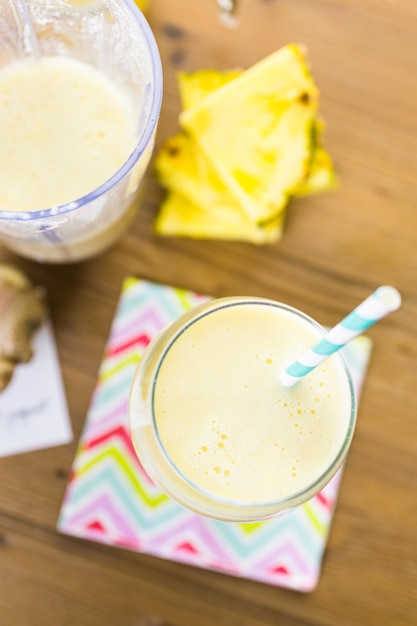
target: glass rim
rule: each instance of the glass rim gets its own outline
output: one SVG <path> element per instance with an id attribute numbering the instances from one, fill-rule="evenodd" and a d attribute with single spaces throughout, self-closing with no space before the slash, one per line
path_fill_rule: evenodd
<path id="1" fill-rule="evenodd" d="M 143 35 L 149 53 L 153 83 L 152 101 L 147 121 L 144 129 L 131 153 L 118 170 L 98 187 L 80 197 L 62 204 L 35 211 L 8 211 L 0 210 L 0 221 L 12 221 L 31 222 L 36 220 L 59 216 L 71 212 L 92 202 L 105 194 L 120 182 L 135 165 L 144 152 L 150 141 L 156 128 L 159 117 L 162 102 L 163 80 L 162 64 L 158 47 L 153 33 L 147 20 L 142 12 L 133 0 L 122 0 L 122 3 L 132 15 L 139 29 Z"/>
<path id="2" fill-rule="evenodd" d="M 205 498 L 224 507 L 238 508 L 243 511 L 267 509 L 284 509 L 286 504 L 291 507 L 291 502 L 304 501 L 320 491 L 320 485 L 327 485 L 326 476 L 330 480 L 342 464 L 351 442 L 355 428 L 357 407 L 356 391 L 349 368 L 343 355 L 340 350 L 334 354 L 341 364 L 346 376 L 350 393 L 351 405 L 348 427 L 342 445 L 332 462 L 322 474 L 302 489 L 287 496 L 272 500 L 251 502 L 234 500 L 221 497 L 201 487 L 185 475 L 172 460 L 163 443 L 156 423 L 154 406 L 155 388 L 158 374 L 166 355 L 179 337 L 191 326 L 206 316 L 216 311 L 233 306 L 257 304 L 271 306 L 281 309 L 300 317 L 310 324 L 324 336 L 327 331 L 313 318 L 292 306 L 271 299 L 259 297 L 234 296 L 210 300 L 201 305 L 203 310 L 197 312 L 196 316 L 186 320 L 174 333 L 158 359 L 152 383 L 151 400 L 151 407 L 152 427 L 155 434 L 157 443 L 164 458 L 176 475 L 189 487 L 200 494 Z M 192 313 L 192 308 L 188 313 Z M 302 497 L 307 494 L 307 498 Z"/>

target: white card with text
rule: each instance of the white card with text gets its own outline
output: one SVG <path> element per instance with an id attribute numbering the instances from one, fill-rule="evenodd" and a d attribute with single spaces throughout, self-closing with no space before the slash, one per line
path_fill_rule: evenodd
<path id="1" fill-rule="evenodd" d="M 0 457 L 66 444 L 72 440 L 72 434 L 70 421 L 57 351 L 51 323 L 47 320 L 36 332 L 32 340 L 34 354 L 30 362 L 16 367 L 10 384 L 0 394 Z"/>

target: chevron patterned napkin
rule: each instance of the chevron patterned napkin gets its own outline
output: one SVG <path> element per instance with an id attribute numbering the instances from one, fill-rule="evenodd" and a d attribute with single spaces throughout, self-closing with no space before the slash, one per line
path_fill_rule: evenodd
<path id="1" fill-rule="evenodd" d="M 209 298 L 186 290 L 128 277 L 124 283 L 94 392 L 66 491 L 57 526 L 59 532 L 200 567 L 306 592 L 314 589 L 317 584 L 341 478 L 341 469 L 324 490 L 308 502 L 284 516 L 257 523 L 233 524 L 207 519 L 189 511 L 170 499 L 147 476 L 135 455 L 128 433 L 128 393 L 135 368 L 145 347 L 158 332 L 185 310 Z M 344 350 L 356 387 L 360 389 L 371 351 L 371 340 L 362 335 Z"/>

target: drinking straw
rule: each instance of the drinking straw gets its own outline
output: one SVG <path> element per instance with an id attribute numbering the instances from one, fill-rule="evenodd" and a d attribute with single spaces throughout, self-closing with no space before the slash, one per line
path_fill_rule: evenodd
<path id="1" fill-rule="evenodd" d="M 351 340 L 391 312 L 399 308 L 401 301 L 401 294 L 393 286 L 381 286 L 332 329 L 315 345 L 304 353 L 281 373 L 280 379 L 282 384 L 287 387 L 291 387 L 308 374 L 327 358 L 339 350 Z"/>

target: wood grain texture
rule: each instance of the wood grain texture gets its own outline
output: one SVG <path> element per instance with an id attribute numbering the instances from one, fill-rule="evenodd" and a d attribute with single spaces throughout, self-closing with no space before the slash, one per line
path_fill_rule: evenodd
<path id="1" fill-rule="evenodd" d="M 145 197 L 133 227 L 111 250 L 90 261 L 70 266 L 45 266 L 20 258 L 1 248 L 0 262 L 11 261 L 47 289 L 75 437 L 70 445 L 0 460 L 0 623 L 5 626 L 164 626 L 218 626 L 411 626 L 417 623 L 417 429 L 415 391 L 417 356 L 417 5 L 406 0 L 240 0 L 240 26 L 231 32 L 219 26 L 215 0 L 150 0 L 149 18 L 160 48 L 164 70 L 164 98 L 156 145 L 178 130 L 179 95 L 174 74 L 182 69 L 246 67 L 287 42 L 302 42 L 308 47 L 312 68 L 321 92 L 321 110 L 327 126 L 325 143 L 335 159 L 340 181 L 337 191 L 292 202 L 288 212 L 284 239 L 279 244 L 259 247 L 238 243 L 157 238 L 151 231 L 162 193 L 149 170 L 145 183 Z M 339 501 L 318 589 L 308 596 L 61 536 L 55 532 L 56 520 L 123 279 L 130 274 L 219 296 L 251 294 L 280 299 L 302 309 L 325 325 L 335 323 L 380 284 L 393 284 L 403 292 L 402 309 L 368 331 L 374 342 L 374 353 L 362 397 L 356 434 L 345 470 Z"/>

